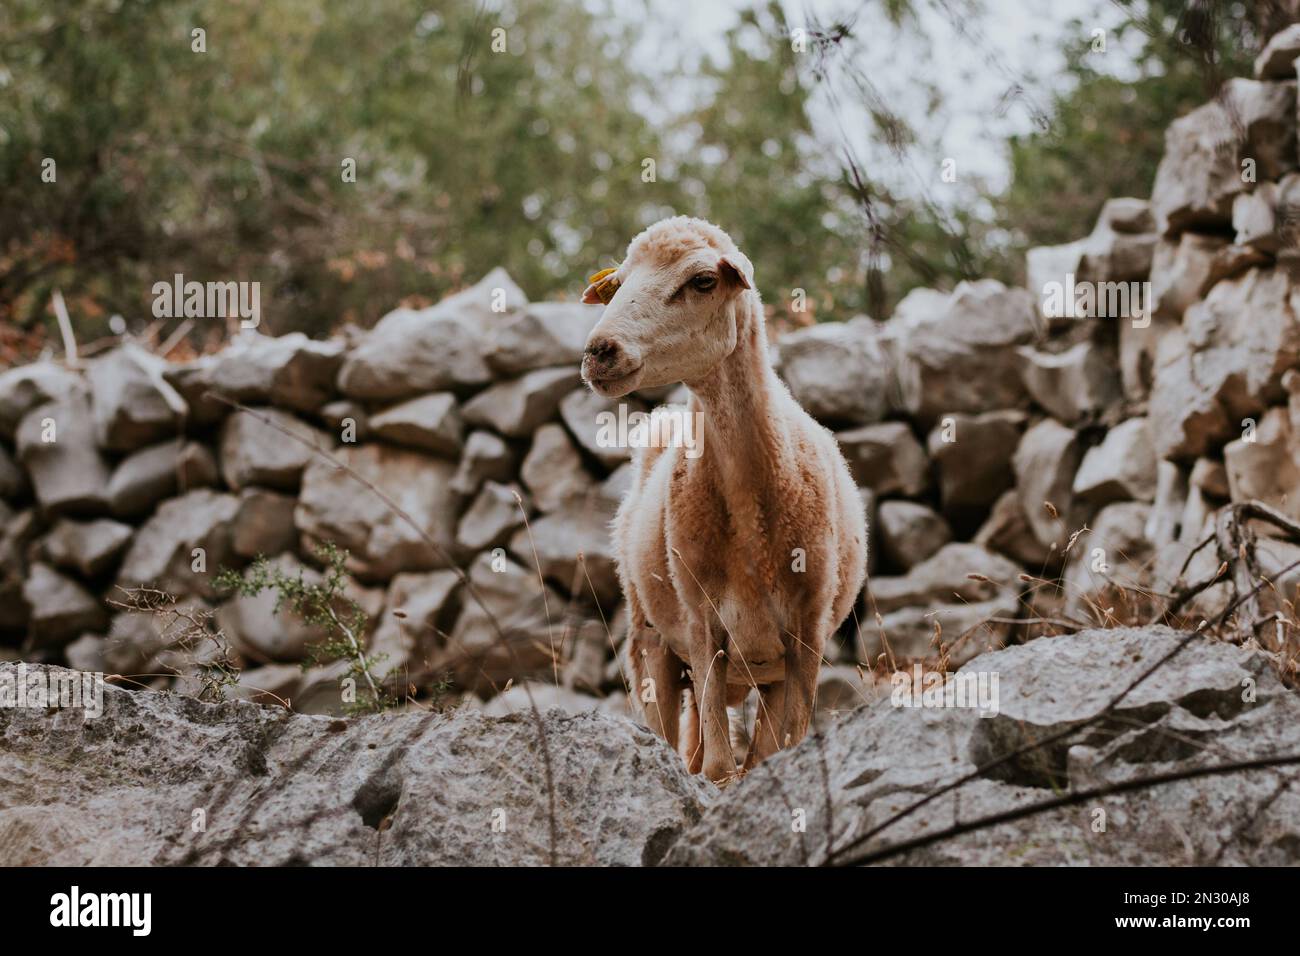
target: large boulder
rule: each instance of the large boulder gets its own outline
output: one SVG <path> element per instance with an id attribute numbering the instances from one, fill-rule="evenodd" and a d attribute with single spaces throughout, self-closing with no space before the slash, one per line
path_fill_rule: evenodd
<path id="1" fill-rule="evenodd" d="M 439 392 L 407 400 L 369 417 L 369 428 L 376 438 L 426 451 L 455 460 L 462 450 L 464 427 L 454 395 L 446 392 Z"/>
<path id="2" fill-rule="evenodd" d="M 1237 430 L 1243 419 L 1259 414 L 1268 403 L 1281 398 L 1281 375 L 1300 361 L 1300 321 L 1296 318 L 1300 294 L 1293 290 L 1283 269 L 1252 270 L 1241 278 L 1218 283 L 1204 300 L 1187 309 L 1181 336 L 1167 334 L 1157 355 L 1149 410 L 1152 437 L 1159 457 L 1183 459 L 1196 458 Z"/>
<path id="3" fill-rule="evenodd" d="M 330 462 L 316 457 L 304 469 L 295 521 L 307 547 L 313 550 L 328 541 L 349 552 L 348 569 L 365 581 L 387 580 L 400 571 L 423 571 L 446 567 L 454 544 L 460 497 L 450 488 L 455 466 L 448 461 L 376 443 L 362 446 L 342 445 L 334 454 L 348 468 L 360 475 L 364 482 Z M 365 485 L 365 481 L 381 490 L 409 516 L 415 528 Z"/>
<path id="4" fill-rule="evenodd" d="M 790 332 L 778 341 L 775 368 L 801 406 L 811 415 L 824 423 L 840 426 L 867 424 L 881 420 L 886 415 L 890 379 L 888 358 L 880 343 L 876 323 L 863 317 L 844 323 L 827 322 Z"/>
<path id="5" fill-rule="evenodd" d="M 1020 371 L 1025 387 L 1034 401 L 1052 416 L 1067 424 L 1074 425 L 1084 420 L 1098 417 L 1122 398 L 1121 380 L 1114 352 L 1093 341 L 1082 341 L 1061 352 L 1050 353 L 1031 347 L 1021 347 L 1017 352 L 1023 360 Z"/>
<path id="6" fill-rule="evenodd" d="M 1132 198 L 1114 198 L 1104 204 L 1093 232 L 1088 238 L 1081 258 L 1077 277 L 1079 281 L 1098 282 L 1131 282 L 1146 279 L 1151 267 L 1153 251 L 1157 241 L 1154 219 L 1148 201 Z"/>
<path id="7" fill-rule="evenodd" d="M 1256 177 L 1259 181 L 1274 180 L 1296 166 L 1296 86 L 1294 82 L 1266 82 L 1233 77 L 1224 84 L 1221 95 L 1173 122 L 1166 132 L 1164 156 L 1158 168 L 1152 192 L 1152 205 L 1160 232 L 1171 235 L 1188 228 L 1220 228 L 1230 225 L 1233 199 L 1246 188 L 1241 161 L 1249 158 L 1257 164 Z"/>
<path id="8" fill-rule="evenodd" d="M 36 647 L 65 644 L 87 631 L 101 630 L 107 623 L 107 615 L 101 603 L 80 584 L 46 564 L 37 562 L 30 567 L 23 583 L 23 597 L 30 610 L 28 625 L 29 638 Z"/>
<path id="9" fill-rule="evenodd" d="M 134 345 L 125 345 L 90 363 L 86 372 L 91 394 L 96 437 L 100 447 L 115 452 L 133 451 L 179 432 L 189 409 L 180 395 L 164 378 L 166 362 Z"/>
<path id="10" fill-rule="evenodd" d="M 131 526 L 108 519 L 96 519 L 85 523 L 61 518 L 41 541 L 42 552 L 54 567 L 77 572 L 84 578 L 93 579 L 110 570 L 128 545 L 134 532 Z"/>
<path id="11" fill-rule="evenodd" d="M 538 428 L 533 437 L 532 445 L 522 464 L 520 477 L 531 494 L 536 505 L 543 512 L 555 511 L 567 502 L 584 497 L 591 491 L 595 483 L 593 478 L 584 468 L 580 454 L 563 426 L 555 423 L 547 423 Z"/>
<path id="12" fill-rule="evenodd" d="M 902 408 L 926 424 L 943 414 L 957 412 L 973 413 L 1015 407 L 1026 398 L 1018 370 L 1020 361 L 1011 346 L 1029 344 L 1040 331 L 1034 297 L 1025 289 L 1009 289 L 994 279 L 960 283 L 950 296 L 926 289 L 913 290 L 900 302 L 886 332 L 895 361 Z"/>
<path id="13" fill-rule="evenodd" d="M 1025 519 L 1040 543 L 1059 552 L 1064 549 L 1068 537 L 1076 528 L 1077 511 L 1072 491 L 1073 481 L 1081 459 L 1082 452 L 1077 433 L 1051 419 L 1043 419 L 1025 432 L 1013 457 L 1013 467 L 1016 477 L 1017 492 Z"/>
<path id="14" fill-rule="evenodd" d="M 1095 630 L 1029 642 L 975 658 L 959 671 L 967 706 L 926 706 L 924 694 L 911 695 L 911 674 L 902 674 L 898 692 L 882 695 L 770 760 L 709 806 L 700 822 L 677 839 L 664 861 L 671 865 L 816 865 L 863 833 L 962 776 L 974 778 L 888 826 L 862 848 L 877 852 L 988 816 L 1047 801 L 1061 794 L 1236 761 L 1265 758 L 1300 751 L 1300 698 L 1281 684 L 1270 655 L 1198 638 L 1135 687 L 1143 672 L 1176 649 L 1185 636 L 1164 628 Z M 886 858 L 899 865 L 1293 865 L 1300 833 L 1300 769 L 1284 766 L 1197 777 L 1134 789 L 1076 806 L 1062 807 L 930 842 Z M 1103 715 L 1108 703 L 1128 689 L 1110 716 L 994 768 L 992 760 Z M 950 699 L 956 704 L 958 687 L 949 676 Z"/>
<path id="15" fill-rule="evenodd" d="M 568 365 L 577 366 L 581 361 L 587 337 L 602 313 L 602 307 L 568 302 L 541 302 L 528 305 L 520 311 L 508 315 L 492 327 L 487 336 L 486 360 L 496 373 L 505 377 L 512 377 L 544 367 Z"/>
<path id="16" fill-rule="evenodd" d="M 505 544 L 516 529 L 523 525 L 528 514 L 528 506 L 518 486 L 502 484 L 494 481 L 486 481 L 471 505 L 460 518 L 457 533 L 457 542 L 466 553 L 475 553 Z"/>
<path id="17" fill-rule="evenodd" d="M 1126 420 L 1108 431 L 1102 442 L 1086 451 L 1071 490 L 1081 499 L 1097 503 L 1123 500 L 1153 501 L 1157 476 L 1156 462 L 1147 418 L 1139 417 Z"/>
<path id="18" fill-rule="evenodd" d="M 424 310 L 399 309 L 383 317 L 360 343 L 346 355 L 338 376 L 338 389 L 349 398 L 374 401 L 394 401 L 428 392 L 483 385 L 491 380 L 491 372 L 481 356 L 484 346 L 479 332 L 466 321 L 435 306 Z"/>
<path id="19" fill-rule="evenodd" d="M 980 518 L 998 497 L 1014 483 L 1011 460 L 1021 438 L 1027 416 L 1023 412 L 1012 410 L 971 415 L 959 414 L 943 416 L 927 438 L 929 455 L 937 470 L 941 504 L 945 513 L 956 521 L 963 521 L 974 515 Z"/>
<path id="20" fill-rule="evenodd" d="M 624 718 L 598 714 L 525 713 L 493 719 L 471 710 L 394 714 L 350 720 L 310 716 L 241 701 L 212 704 L 106 686 L 100 717 L 80 709 L 0 708 L 0 788 L 6 795 L 0 814 L 0 840 L 12 865 L 462 865 L 654 865 L 701 812 L 715 788 L 686 772 L 683 762 L 658 736 Z M 58 787 L 48 785 L 67 765 L 68 753 L 76 753 L 79 770 Z M 206 827 L 197 832 L 188 825 L 195 807 L 206 808 Z M 15 665 L 3 664 L 0 675 L 12 682 Z M 43 675 L 62 671 L 32 667 Z"/>
<path id="21" fill-rule="evenodd" d="M 220 465 L 224 480 L 231 489 L 237 491 L 249 486 L 258 486 L 292 492 L 298 488 L 304 469 L 315 454 L 314 449 L 329 453 L 334 443 L 328 435 L 285 412 L 270 407 L 246 411 L 240 410 L 228 416 L 222 425 L 220 439 Z"/>
<path id="22" fill-rule="evenodd" d="M 82 380 L 80 375 L 51 361 L 43 361 L 6 370 L 0 374 L 0 436 L 12 439 L 22 419 L 31 411 L 41 405 L 68 400 L 81 390 Z"/>
<path id="23" fill-rule="evenodd" d="M 30 476 L 37 502 L 46 513 L 89 515 L 105 513 L 108 505 L 109 468 L 96 443 L 90 400 L 84 391 L 76 391 L 64 399 L 34 407 L 23 418 L 16 432 L 16 448 L 18 457 Z"/>
<path id="24" fill-rule="evenodd" d="M 459 457 L 459 463 L 453 483 L 454 491 L 466 497 L 473 496 L 485 480 L 502 482 L 509 481 L 515 474 L 516 454 L 502 438 L 487 430 L 473 430 L 467 437 Z"/>
<path id="25" fill-rule="evenodd" d="M 869 488 L 878 496 L 897 494 L 912 496 L 921 494 L 929 485 L 929 464 L 925 452 L 908 425 L 901 422 L 884 422 L 837 433 L 835 437 L 844 455 L 857 485 Z"/>
<path id="26" fill-rule="evenodd" d="M 541 368 L 517 378 L 497 384 L 481 392 L 464 405 L 462 412 L 465 421 L 472 425 L 488 428 L 508 437 L 524 437 L 555 416 L 561 400 L 578 386 L 581 380 L 578 367 Z"/>
<path id="27" fill-rule="evenodd" d="M 118 571 L 117 583 L 120 588 L 155 588 L 173 595 L 212 597 L 216 593 L 212 582 L 222 567 L 232 563 L 231 524 L 239 511 L 239 500 L 235 495 L 217 493 L 207 489 L 197 489 L 163 503 L 136 533 Z"/>
<path id="28" fill-rule="evenodd" d="M 620 587 L 609 526 L 614 511 L 601 498 L 591 502 L 573 503 L 531 522 L 529 527 L 519 529 L 510 540 L 510 550 L 524 565 L 535 566 L 544 577 L 565 590 L 575 599 L 610 604 L 619 599 Z"/>
<path id="29" fill-rule="evenodd" d="M 344 347 L 342 342 L 312 340 L 299 331 L 274 338 L 248 331 L 235 337 L 205 370 L 201 384 L 226 397 L 244 404 L 268 404 L 301 412 L 317 413 L 334 394 L 334 383 L 343 360 Z"/>
<path id="30" fill-rule="evenodd" d="M 952 539 L 952 530 L 942 516 L 929 507 L 915 502 L 891 500 L 879 503 L 873 528 L 875 540 L 886 556 L 898 567 L 906 571 L 930 557 Z"/>
<path id="31" fill-rule="evenodd" d="M 157 503 L 180 492 L 215 485 L 218 480 L 218 470 L 215 458 L 205 445 L 178 437 L 141 449 L 122 459 L 114 469 L 108 483 L 107 493 L 109 509 L 115 517 L 131 519 L 143 517 L 153 510 Z"/>

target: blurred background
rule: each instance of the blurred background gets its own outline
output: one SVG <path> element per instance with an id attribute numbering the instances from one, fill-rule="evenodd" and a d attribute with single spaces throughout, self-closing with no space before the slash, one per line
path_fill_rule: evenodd
<path id="1" fill-rule="evenodd" d="M 749 0 L 374 0 L 361 4 L 332 0 L 4 0 L 0 25 L 0 366 L 30 360 L 58 339 L 51 293 L 61 291 L 82 345 L 124 330 L 158 343 L 184 320 L 153 318 L 151 286 L 182 272 L 187 279 L 260 281 L 264 332 L 325 335 L 347 322 L 366 327 L 397 305 L 425 305 L 503 265 L 533 300 L 576 297 L 590 271 L 615 263 L 633 234 L 664 215 L 687 212 L 719 222 L 750 255 L 774 321 L 803 323 L 868 315 L 881 320 L 914 285 L 948 288 L 965 276 L 1021 280 L 1024 249 L 1087 234 L 1105 197 L 1148 194 L 1169 120 L 1211 97 L 1222 77 L 1247 73 L 1262 38 L 1293 15 L 1286 0 L 868 0 L 864 2 Z M 210 350 L 229 333 L 216 323 L 199 323 L 174 342 L 178 352 Z M 808 310 L 789 314 L 794 289 L 806 291 Z M 40 178 L 45 158 L 56 160 L 56 181 Z M 492 49 L 495 29 L 504 28 L 505 50 Z"/>

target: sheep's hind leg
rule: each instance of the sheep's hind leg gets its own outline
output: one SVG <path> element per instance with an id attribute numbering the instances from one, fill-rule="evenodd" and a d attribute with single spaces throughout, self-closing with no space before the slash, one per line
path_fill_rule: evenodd
<path id="1" fill-rule="evenodd" d="M 814 708 L 818 676 L 825 637 L 819 621 L 810 621 L 787 647 L 786 656 L 785 706 L 778 745 L 783 749 L 796 745 L 805 737 Z"/>

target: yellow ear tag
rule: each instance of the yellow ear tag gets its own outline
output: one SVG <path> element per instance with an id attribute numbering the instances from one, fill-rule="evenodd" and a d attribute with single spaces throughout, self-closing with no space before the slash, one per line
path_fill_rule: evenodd
<path id="1" fill-rule="evenodd" d="M 588 281 L 590 285 L 596 285 L 595 293 L 602 303 L 607 305 L 613 297 L 620 284 L 618 278 L 607 278 L 616 272 L 616 268 L 609 268 L 600 271 L 591 276 Z"/>

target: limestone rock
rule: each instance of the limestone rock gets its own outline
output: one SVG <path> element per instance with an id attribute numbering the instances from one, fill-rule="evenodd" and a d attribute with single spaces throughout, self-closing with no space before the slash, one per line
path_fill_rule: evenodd
<path id="1" fill-rule="evenodd" d="M 249 488 L 240 493 L 238 510 L 231 526 L 231 548 L 237 556 L 247 559 L 275 555 L 294 548 L 297 542 L 297 533 L 294 522 L 296 501 L 293 497 L 259 488 Z"/>
<path id="2" fill-rule="evenodd" d="M 642 404 L 629 398 L 615 399 L 602 397 L 584 387 L 569 393 L 559 405 L 561 417 L 580 447 L 606 467 L 611 469 L 630 459 L 632 452 L 630 444 L 620 441 L 621 436 L 616 426 L 621 416 L 626 418 L 628 435 L 637 418 L 631 417 L 639 413 L 643 414 L 648 411 Z"/>
<path id="3" fill-rule="evenodd" d="M 542 575 L 564 589 L 575 599 L 612 603 L 618 599 L 620 590 L 609 526 L 614 512 L 595 503 L 572 503 L 531 522 L 530 528 L 520 529 L 510 540 L 510 552 L 527 565 L 532 565 L 535 559 Z"/>
<path id="4" fill-rule="evenodd" d="M 1073 481 L 1081 459 L 1082 452 L 1075 432 L 1051 419 L 1044 419 L 1025 432 L 1013 457 L 1013 465 L 1020 502 L 1025 518 L 1041 545 L 1062 550 L 1073 531 L 1077 515 L 1072 492 Z"/>
<path id="5" fill-rule="evenodd" d="M 394 500 L 420 528 L 418 532 L 367 487 L 329 462 L 315 457 L 304 470 L 295 521 L 306 547 L 314 548 L 327 541 L 350 552 L 348 569 L 365 581 L 386 580 L 400 571 L 432 570 L 445 566 L 445 557 L 453 550 L 459 498 L 451 488 L 454 464 L 411 451 L 378 444 L 343 446 L 335 452 L 336 457 Z M 420 531 L 432 538 L 435 548 Z"/>
<path id="6" fill-rule="evenodd" d="M 555 511 L 568 501 L 584 497 L 592 490 L 595 482 L 583 466 L 581 458 L 566 430 L 558 424 L 549 423 L 542 426 L 535 432 L 532 446 L 523 462 L 520 475 L 524 484 L 531 493 L 535 504 L 543 512 Z"/>
<path id="7" fill-rule="evenodd" d="M 186 404 L 179 394 L 163 377 L 166 362 L 136 346 L 125 345 L 90 363 L 86 373 L 91 395 L 96 438 L 100 447 L 112 451 L 133 451 L 178 432 L 188 412 Z"/>
<path id="8" fill-rule="evenodd" d="M 84 632 L 102 629 L 107 623 L 107 616 L 102 606 L 84 587 L 45 564 L 38 562 L 30 566 L 23 584 L 23 598 L 31 610 L 28 624 L 30 640 L 38 647 L 67 643 Z"/>
<path id="9" fill-rule="evenodd" d="M 836 438 L 857 484 L 869 488 L 877 495 L 901 494 L 907 496 L 920 495 L 929 485 L 929 465 L 924 451 L 909 427 L 902 422 L 884 422 L 837 433 Z"/>
<path id="10" fill-rule="evenodd" d="M 231 524 L 239 509 L 239 498 L 205 489 L 197 489 L 163 503 L 137 531 L 118 571 L 117 584 L 121 588 L 153 587 L 174 595 L 211 597 L 216 593 L 211 583 L 219 569 L 232 563 Z"/>
<path id="11" fill-rule="evenodd" d="M 441 644 L 440 633 L 451 625 L 459 600 L 461 580 L 456 571 L 445 570 L 426 573 L 404 573 L 396 575 L 389 586 L 385 600 L 385 611 L 371 638 L 370 653 L 374 659 L 372 671 L 379 679 L 416 683 L 433 675 L 431 663 Z"/>
<path id="12" fill-rule="evenodd" d="M 369 418 L 370 431 L 378 438 L 455 459 L 462 450 L 464 427 L 454 395 L 447 392 L 440 392 L 414 398 L 390 407 Z"/>
<path id="13" fill-rule="evenodd" d="M 111 569 L 130 541 L 134 532 L 130 526 L 108 519 L 98 519 L 83 523 L 61 518 L 42 540 L 42 549 L 47 559 L 57 568 L 76 571 L 84 578 L 95 578 Z"/>
<path id="14" fill-rule="evenodd" d="M 951 540 L 953 532 L 943 517 L 924 505 L 912 501 L 884 501 L 878 506 L 875 526 L 876 542 L 893 563 L 905 571 L 928 558 Z"/>
<path id="15" fill-rule="evenodd" d="M 777 346 L 776 370 L 789 387 L 792 395 L 807 412 L 820 421 L 841 426 L 858 425 L 881 421 L 888 408 L 889 361 L 879 342 L 875 323 L 861 318 L 845 323 L 827 322 L 794 331 L 782 337 Z"/>
<path id="16" fill-rule="evenodd" d="M 395 401 L 423 393 L 483 385 L 491 380 L 491 372 L 482 358 L 483 344 L 480 334 L 470 323 L 443 308 L 444 304 L 423 310 L 399 309 L 383 317 L 360 343 L 346 355 L 339 373 L 337 387 L 347 397 L 371 401 Z"/>
<path id="17" fill-rule="evenodd" d="M 1121 399 L 1122 391 L 1115 355 L 1093 341 L 1083 341 L 1059 353 L 1049 353 L 1030 347 L 1022 347 L 1017 350 L 1023 361 L 1021 373 L 1026 389 L 1035 402 L 1059 421 L 1073 425 L 1086 418 L 1096 417 Z"/>
<path id="18" fill-rule="evenodd" d="M 1254 69 L 1255 78 L 1261 80 L 1292 80 L 1296 75 L 1295 59 L 1300 56 L 1300 24 L 1292 24 L 1271 37 L 1255 60 Z"/>
<path id="19" fill-rule="evenodd" d="M 300 412 L 316 413 L 333 397 L 335 380 L 343 360 L 343 342 L 314 340 L 299 331 L 273 338 L 247 330 L 234 337 L 218 355 L 205 376 L 206 384 L 218 393 L 244 404 L 256 405 L 267 404 Z"/>
<path id="20" fill-rule="evenodd" d="M 1152 501 L 1156 490 L 1156 465 L 1147 418 L 1138 417 L 1126 420 L 1108 431 L 1103 441 L 1087 451 L 1073 482 L 1072 491 L 1079 498 L 1098 503 L 1122 500 Z"/>
<path id="21" fill-rule="evenodd" d="M 461 517 L 457 533 L 457 542 L 466 552 L 478 552 L 505 544 L 513 531 L 524 523 L 527 512 L 527 503 L 520 504 L 516 497 L 523 494 L 517 486 L 500 484 L 494 481 L 486 481 L 471 505 Z"/>
<path id="22" fill-rule="evenodd" d="M 43 510 L 52 515 L 94 515 L 106 512 L 109 469 L 96 444 L 89 397 L 80 391 L 65 400 L 41 405 L 29 411 L 18 426 L 16 444 L 18 457 L 30 476 L 36 498 Z"/>
<path id="23" fill-rule="evenodd" d="M 152 511 L 157 503 L 178 493 L 217 484 L 218 470 L 215 458 L 205 446 L 196 442 L 178 438 L 147 447 L 131 454 L 118 463 L 109 480 L 107 493 L 109 510 L 116 517 L 130 519 L 140 518 Z"/>
<path id="24" fill-rule="evenodd" d="M 472 425 L 489 428 L 508 437 L 525 437 L 555 415 L 561 400 L 581 383 L 578 368 L 574 366 L 542 369 L 527 373 L 519 378 L 497 384 L 481 392 L 464 405 L 462 412 L 465 421 Z"/>
<path id="25" fill-rule="evenodd" d="M 82 391 L 82 380 L 79 374 L 50 361 L 43 361 L 9 369 L 0 374 L 0 436 L 12 440 L 22 419 L 31 411 L 41 405 L 68 401 Z"/>
<path id="26" fill-rule="evenodd" d="M 973 415 L 955 414 L 942 417 L 927 438 L 928 451 L 938 473 L 940 498 L 944 512 L 956 521 L 964 521 L 974 514 L 982 515 L 999 495 L 1014 483 L 1010 461 L 1020 440 L 1027 416 L 1022 412 L 1012 410 Z"/>
<path id="27" fill-rule="evenodd" d="M 222 426 L 220 440 L 220 464 L 223 477 L 228 487 L 237 491 L 252 485 L 287 491 L 298 489 L 304 468 L 315 456 L 313 450 L 331 451 L 334 443 L 326 434 L 285 412 L 270 407 L 246 411 L 240 410 L 228 416 Z"/>
<path id="28" fill-rule="evenodd" d="M 491 480 L 502 482 L 509 481 L 515 474 L 516 455 L 503 439 L 489 431 L 475 430 L 470 433 L 460 454 L 458 467 L 453 482 L 453 489 L 459 494 L 467 498 L 472 497 L 484 481 Z"/>
<path id="29" fill-rule="evenodd" d="M 541 302 L 531 304 L 505 318 L 491 330 L 488 337 L 487 362 L 498 375 L 512 377 L 544 367 L 571 365 L 576 367 L 581 361 L 587 337 L 602 313 L 602 307 L 568 302 Z"/>

